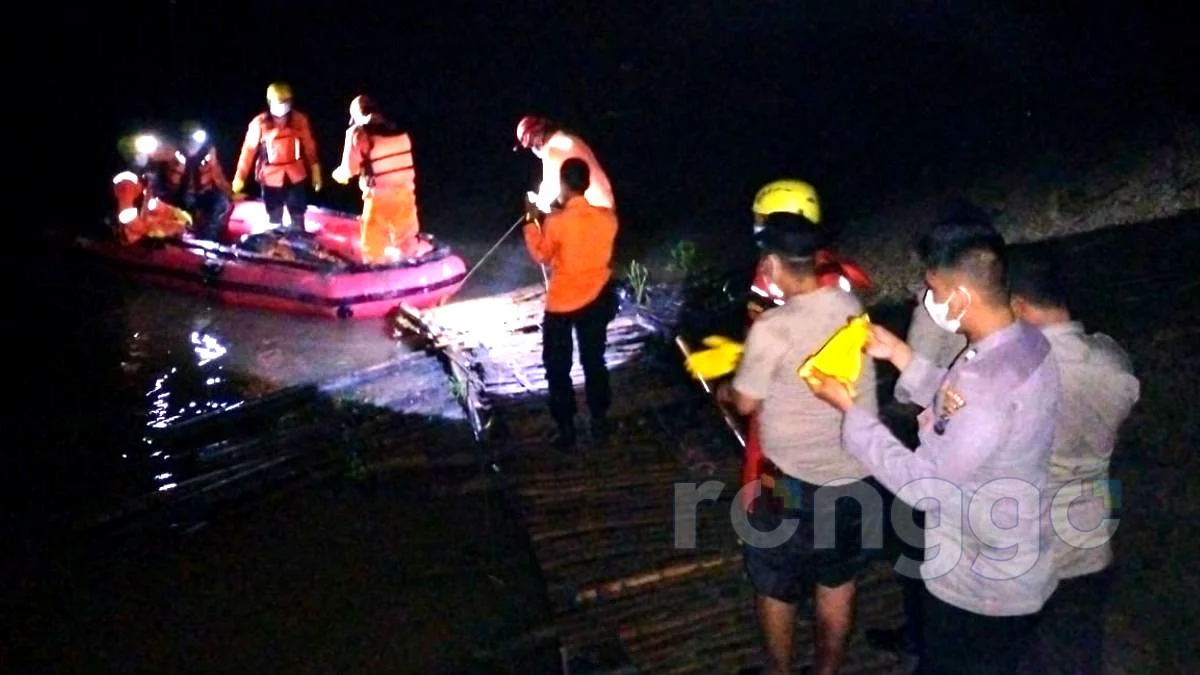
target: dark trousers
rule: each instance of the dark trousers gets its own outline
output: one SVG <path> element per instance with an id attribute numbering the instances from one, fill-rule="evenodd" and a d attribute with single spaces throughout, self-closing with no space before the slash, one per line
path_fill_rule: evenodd
<path id="1" fill-rule="evenodd" d="M 573 363 L 573 335 L 579 345 L 580 361 L 585 377 L 585 387 L 589 411 L 593 419 L 604 419 L 611 404 L 611 393 L 605 355 L 608 323 L 616 316 L 615 294 L 610 283 L 604 288 L 596 299 L 579 309 L 565 313 L 546 312 L 544 316 L 542 355 L 549 392 L 549 404 L 551 415 L 560 428 L 572 427 L 576 408 L 574 388 L 570 373 Z"/>
<path id="2" fill-rule="evenodd" d="M 1030 652 L 1022 660 L 1020 672 L 1024 675 L 1097 675 L 1101 674 L 1104 643 L 1104 612 L 1113 582 L 1111 568 L 1100 572 L 1079 577 L 1061 580 L 1055 592 L 1045 604 Z"/>
<path id="3" fill-rule="evenodd" d="M 1041 614 L 999 617 L 976 614 L 948 604 L 925 591 L 922 606 L 924 642 L 916 675 L 1014 675 L 1023 655 L 1030 647 Z"/>
<path id="4" fill-rule="evenodd" d="M 307 186 L 303 184 L 286 184 L 280 187 L 262 186 L 262 193 L 263 201 L 268 217 L 268 222 L 273 225 L 281 225 L 285 207 L 291 219 L 291 229 L 304 231 L 304 220 L 308 199 Z"/>
<path id="5" fill-rule="evenodd" d="M 200 194 L 192 193 L 186 195 L 183 201 L 185 209 L 191 213 L 197 226 L 194 236 L 211 241 L 219 241 L 225 233 L 228 219 L 232 209 L 232 204 L 229 198 L 218 190 L 209 190 Z"/>
<path id="6" fill-rule="evenodd" d="M 918 568 L 924 559 L 924 529 L 925 513 L 897 499 L 887 490 L 881 488 L 887 516 L 885 520 L 885 555 L 894 566 L 897 580 L 901 584 L 905 622 L 903 628 L 905 641 L 920 651 L 924 641 L 922 611 L 925 601 L 924 597 L 926 590 Z"/>
<path id="7" fill-rule="evenodd" d="M 895 498 L 894 494 L 883 488 L 885 514 L 885 556 L 895 567 L 897 580 L 901 584 L 905 622 L 903 628 L 905 642 L 920 651 L 923 640 L 923 626 L 922 609 L 924 602 L 925 588 L 919 572 L 919 565 L 924 559 L 925 538 L 924 533 L 925 520 L 924 513 Z M 919 444 L 915 414 L 917 410 L 910 406 L 888 406 L 882 412 L 883 422 L 911 450 Z"/>

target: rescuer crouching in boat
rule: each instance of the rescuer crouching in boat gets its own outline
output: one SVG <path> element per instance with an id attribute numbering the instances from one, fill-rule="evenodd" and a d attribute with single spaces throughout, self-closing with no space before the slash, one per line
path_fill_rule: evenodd
<path id="1" fill-rule="evenodd" d="M 337 183 L 346 184 L 354 177 L 358 177 L 363 200 L 360 236 L 360 255 L 364 264 L 385 264 L 403 258 L 417 257 L 429 251 L 431 245 L 418 237 L 420 228 L 415 193 L 415 173 L 411 138 L 383 115 L 375 101 L 363 94 L 354 98 L 349 106 L 350 126 L 346 132 L 341 164 L 331 174 Z"/>
<path id="2" fill-rule="evenodd" d="M 167 165 L 166 180 L 167 193 L 174 204 L 181 206 L 192 215 L 194 224 L 193 235 L 199 238 L 217 242 L 223 238 L 232 209 L 232 189 L 220 165 L 216 151 L 206 131 L 197 124 L 189 123 L 183 129 L 185 135 L 181 150 L 175 151 Z"/>
<path id="3" fill-rule="evenodd" d="M 120 152 L 127 162 L 127 171 L 134 174 L 144 188 L 146 195 L 150 197 L 163 197 L 167 195 L 166 185 L 168 166 L 173 159 L 176 149 L 156 135 L 149 133 L 142 133 L 135 136 L 126 137 L 119 142 Z"/>
<path id="4" fill-rule="evenodd" d="M 192 223 L 191 216 L 185 211 L 171 205 L 149 192 L 149 184 L 144 178 L 130 171 L 124 171 L 113 177 L 113 188 L 117 206 L 117 216 L 116 235 L 123 244 L 131 245 L 147 239 L 167 239 L 181 237 Z"/>

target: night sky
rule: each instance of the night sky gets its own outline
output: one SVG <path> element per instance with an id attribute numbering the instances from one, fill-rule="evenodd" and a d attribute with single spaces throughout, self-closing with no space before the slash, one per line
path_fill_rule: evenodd
<path id="1" fill-rule="evenodd" d="M 349 99 L 370 92 L 414 135 L 424 208 L 437 208 L 469 193 L 516 205 L 534 169 L 530 157 L 510 152 L 514 122 L 522 113 L 539 112 L 561 119 L 595 145 L 629 211 L 650 219 L 662 211 L 744 209 L 748 193 L 781 173 L 799 174 L 819 184 L 834 212 L 887 190 L 901 190 L 924 171 L 958 176 L 979 166 L 1018 161 L 1032 147 L 1098 144 L 1148 120 L 1196 111 L 1195 47 L 1186 35 L 1195 13 L 1174 2 L 900 2 L 836 3 L 710 0 L 703 2 L 435 2 L 427 3 L 253 2 L 240 5 L 180 0 L 126 4 L 54 3 L 39 26 L 45 48 L 31 57 L 30 87 L 57 130 L 34 159 L 47 161 L 39 176 L 53 175 L 68 154 L 79 161 L 66 180 L 39 180 L 36 187 L 65 198 L 57 218 L 86 219 L 107 206 L 107 175 L 121 164 L 115 148 L 120 135 L 148 128 L 173 133 L 188 118 L 210 126 L 229 172 L 247 121 L 262 108 L 265 84 L 281 78 L 294 84 L 297 107 L 313 116 L 326 172 L 336 166 Z M 320 198 L 356 209 L 354 191 L 337 187 Z"/>

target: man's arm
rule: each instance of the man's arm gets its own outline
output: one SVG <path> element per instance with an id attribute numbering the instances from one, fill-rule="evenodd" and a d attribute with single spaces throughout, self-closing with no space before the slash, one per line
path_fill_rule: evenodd
<path id="1" fill-rule="evenodd" d="M 557 229 L 555 226 L 556 218 L 552 216 L 546 218 L 544 224 L 539 226 L 536 221 L 528 220 L 524 226 L 523 233 L 527 249 L 534 261 L 540 264 L 550 264 L 557 253 L 557 241 L 554 235 Z"/>
<path id="2" fill-rule="evenodd" d="M 254 162 L 261 141 L 259 119 L 255 118 L 248 126 L 234 174 L 234 184 L 244 184 L 248 177 Z"/>
<path id="3" fill-rule="evenodd" d="M 847 409 L 843 424 L 843 447 L 854 456 L 884 485 L 895 494 L 904 489 L 906 498 L 914 502 L 926 497 L 936 497 L 947 483 L 958 485 L 970 478 L 983 463 L 1004 443 L 1011 424 L 1011 409 L 1009 403 L 987 393 L 982 386 L 971 386 L 971 382 L 960 382 L 955 390 L 966 403 L 946 420 L 943 434 L 923 434 L 922 443 L 915 451 L 910 451 L 874 416 L 856 405 Z"/>
<path id="4" fill-rule="evenodd" d="M 947 369 L 938 367 L 926 357 L 914 351 L 906 366 L 901 369 L 900 376 L 895 385 L 895 398 L 902 403 L 914 403 L 923 407 L 927 407 L 932 404 L 937 389 L 947 373 Z"/>
<path id="5" fill-rule="evenodd" d="M 340 183 L 345 183 L 355 176 L 359 175 L 361 168 L 360 131 L 358 127 L 349 127 L 345 134 L 342 157 L 339 165 L 332 174 L 334 180 Z"/>
<path id="6" fill-rule="evenodd" d="M 318 148 L 311 127 L 310 121 L 307 115 L 302 113 L 296 116 L 298 122 L 296 131 L 301 145 L 301 149 L 305 160 L 309 167 L 310 171 L 319 172 L 319 163 Z"/>
<path id="7" fill-rule="evenodd" d="M 743 354 L 737 370 L 730 387 L 730 401 L 741 415 L 751 415 L 758 410 L 768 394 L 771 380 L 775 371 L 787 348 L 787 344 L 773 333 L 772 324 L 759 321 L 753 324 L 748 333 Z"/>
<path id="8" fill-rule="evenodd" d="M 213 178 L 215 186 L 222 192 L 228 195 L 231 191 L 231 187 L 218 158 L 217 152 L 215 148 L 210 148 L 208 152 L 208 160 L 213 171 Z"/>
<path id="9" fill-rule="evenodd" d="M 545 158 L 542 162 L 542 180 L 535 198 L 533 202 L 538 209 L 544 213 L 549 213 L 560 194 L 561 190 L 559 173 L 561 168 L 561 163 Z"/>

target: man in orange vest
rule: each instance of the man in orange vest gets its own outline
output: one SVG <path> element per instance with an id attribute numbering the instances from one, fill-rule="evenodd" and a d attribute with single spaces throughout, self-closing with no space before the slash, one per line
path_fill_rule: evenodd
<path id="1" fill-rule="evenodd" d="M 582 139 L 561 129 L 557 124 L 545 118 L 536 116 L 526 116 L 519 121 L 516 131 L 518 145 L 514 149 L 523 148 L 531 150 L 542 162 L 542 180 L 538 191 L 531 201 L 544 213 L 548 213 L 560 193 L 560 170 L 566 159 L 579 158 L 589 166 L 590 184 L 584 196 L 593 206 L 616 209 L 615 200 L 610 182 L 592 150 Z"/>
<path id="2" fill-rule="evenodd" d="M 277 227 L 281 225 L 285 206 L 291 219 L 291 228 L 302 230 L 308 197 L 305 181 L 311 180 L 314 191 L 321 191 L 322 180 L 316 145 L 308 118 L 305 114 L 292 108 L 292 91 L 289 85 L 277 81 L 267 88 L 268 111 L 257 115 L 249 124 L 231 187 L 234 193 L 242 193 L 252 166 L 255 170 L 255 179 L 261 187 L 269 222 Z"/>
<path id="3" fill-rule="evenodd" d="M 231 199 L 232 193 L 231 187 L 220 165 L 215 149 L 206 131 L 197 124 L 189 123 L 183 129 L 185 135 L 181 151 L 176 151 L 168 166 L 167 175 L 167 189 L 173 203 L 182 207 L 192 214 L 195 224 L 194 236 L 218 242 L 224 233 L 232 205 Z"/>
<path id="4" fill-rule="evenodd" d="M 616 316 L 617 302 L 612 283 L 611 263 L 618 224 L 614 209 L 593 205 L 584 197 L 590 185 L 589 164 L 580 158 L 570 158 L 563 162 L 560 170 L 561 206 L 544 218 L 544 225 L 538 224 L 542 214 L 533 203 L 527 204 L 524 237 L 531 258 L 551 269 L 545 305 L 542 357 L 547 379 L 550 412 L 560 432 L 554 443 L 558 449 L 569 449 L 576 441 L 574 419 L 576 404 L 571 373 L 573 357 L 573 334 L 579 345 L 580 362 L 584 372 L 592 435 L 597 441 L 606 442 L 610 430 L 607 418 L 611 394 L 605 355 L 608 323 Z"/>
<path id="5" fill-rule="evenodd" d="M 415 191 L 415 171 L 410 136 L 383 116 L 374 100 L 360 94 L 350 104 L 351 125 L 346 134 L 341 164 L 331 174 L 336 182 L 346 185 L 353 176 L 358 176 L 363 198 L 360 243 L 362 261 L 367 264 L 382 263 L 419 254 L 417 234 L 419 229 Z"/>

